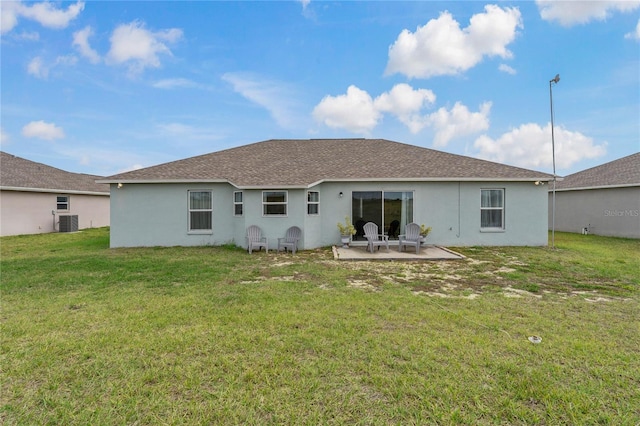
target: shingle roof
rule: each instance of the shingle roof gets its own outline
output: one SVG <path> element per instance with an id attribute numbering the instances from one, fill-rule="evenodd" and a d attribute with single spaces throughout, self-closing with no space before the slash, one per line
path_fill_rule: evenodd
<path id="1" fill-rule="evenodd" d="M 221 180 L 230 182 L 240 188 L 259 187 L 307 187 L 321 181 L 372 180 L 550 180 L 552 175 L 544 173 L 381 139 L 312 139 L 308 140 L 269 140 L 120 174 L 105 178 L 103 182 L 136 182 L 209 181 Z"/>
<path id="2" fill-rule="evenodd" d="M 640 186 L 640 152 L 589 169 L 566 176 L 562 181 L 557 181 L 556 190 L 585 189 L 589 189 L 603 187 Z"/>
<path id="3" fill-rule="evenodd" d="M 102 178 L 98 176 L 74 173 L 65 171 L 43 164 L 24 159 L 4 152 L 0 152 L 0 187 L 6 189 L 43 190 L 41 191 L 53 190 L 60 192 L 99 193 L 109 194 L 109 189 L 108 185 L 95 183 L 96 180 Z"/>

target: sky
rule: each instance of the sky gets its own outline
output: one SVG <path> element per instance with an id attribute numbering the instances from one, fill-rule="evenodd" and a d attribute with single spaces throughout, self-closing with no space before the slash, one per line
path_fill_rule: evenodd
<path id="1" fill-rule="evenodd" d="M 551 173 L 555 151 L 556 173 L 563 177 L 640 151 L 640 0 L 608 1 L 344 1 L 126 1 L 16 2 L 0 1 L 1 99 L 0 147 L 2 151 L 72 172 L 105 176 L 270 139 L 380 138 Z"/>

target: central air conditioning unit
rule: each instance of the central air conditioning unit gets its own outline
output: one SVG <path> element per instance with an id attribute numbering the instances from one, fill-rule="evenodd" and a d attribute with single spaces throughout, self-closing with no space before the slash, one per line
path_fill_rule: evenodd
<path id="1" fill-rule="evenodd" d="M 59 215 L 59 232 L 78 232 L 78 215 Z"/>

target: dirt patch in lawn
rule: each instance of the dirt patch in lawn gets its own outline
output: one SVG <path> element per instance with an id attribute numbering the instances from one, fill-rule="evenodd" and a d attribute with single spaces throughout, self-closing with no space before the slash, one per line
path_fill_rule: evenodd
<path id="1" fill-rule="evenodd" d="M 322 261 L 327 267 L 345 269 L 352 272 L 352 277 L 347 278 L 347 286 L 370 291 L 382 291 L 385 285 L 396 285 L 405 287 L 414 294 L 437 298 L 456 298 L 475 299 L 489 293 L 500 293 L 507 298 L 539 299 L 552 296 L 569 297 L 582 297 L 585 301 L 593 303 L 603 303 L 619 299 L 593 291 L 584 292 L 572 291 L 568 285 L 548 284 L 528 281 L 531 268 L 529 264 L 515 257 L 503 256 L 495 261 L 481 260 L 468 257 L 460 261 L 401 262 L 397 261 L 381 262 L 343 262 L 328 260 Z"/>

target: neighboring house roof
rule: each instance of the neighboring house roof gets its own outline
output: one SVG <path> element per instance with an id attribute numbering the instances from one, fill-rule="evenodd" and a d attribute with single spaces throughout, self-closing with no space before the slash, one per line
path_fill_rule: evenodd
<path id="1" fill-rule="evenodd" d="M 557 181 L 556 190 L 574 190 L 604 188 L 636 186 L 640 186 L 640 152 L 589 169 L 566 176 L 562 181 Z"/>
<path id="2" fill-rule="evenodd" d="M 381 139 L 312 139 L 308 140 L 269 140 L 194 157 L 107 177 L 100 182 L 110 183 L 207 182 L 229 182 L 239 188 L 309 187 L 324 181 L 396 180 L 400 181 L 415 180 L 551 180 L 553 176 L 548 174 Z"/>
<path id="3" fill-rule="evenodd" d="M 100 176 L 68 172 L 43 164 L 24 159 L 4 152 L 0 152 L 0 189 L 5 190 L 40 192 L 73 193 L 109 195 L 109 185 L 95 183 Z"/>

